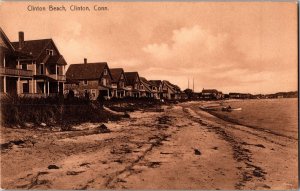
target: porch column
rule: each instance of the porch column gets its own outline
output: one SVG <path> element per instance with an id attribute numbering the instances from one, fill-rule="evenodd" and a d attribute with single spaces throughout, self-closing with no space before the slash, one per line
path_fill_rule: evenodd
<path id="1" fill-rule="evenodd" d="M 37 93 L 37 89 L 36 86 L 37 84 L 35 78 L 34 80 L 34 76 L 32 81 L 33 87 L 33 93 Z M 36 69 L 37 66 L 35 62 L 33 61 L 32 60 L 33 71 L 35 76 L 37 74 Z"/>
<path id="2" fill-rule="evenodd" d="M 18 77 L 17 84 L 17 94 L 19 95 L 21 93 L 20 90 L 20 77 Z"/>
<path id="3" fill-rule="evenodd" d="M 57 82 L 57 93 L 61 93 L 59 91 L 59 82 Z"/>
<path id="4" fill-rule="evenodd" d="M 43 85 L 44 83 L 44 95 L 46 95 L 46 81 L 45 79 Z"/>
<path id="5" fill-rule="evenodd" d="M 110 97 L 109 94 L 109 89 L 107 89 L 108 99 Z"/>
<path id="6" fill-rule="evenodd" d="M 20 69 L 20 62 L 21 61 L 17 60 L 17 69 Z"/>
<path id="7" fill-rule="evenodd" d="M 6 87 L 6 76 L 4 76 L 3 83 L 3 88 L 5 94 L 7 92 Z"/>
<path id="8" fill-rule="evenodd" d="M 33 79 L 31 80 L 32 84 L 32 88 L 31 93 L 35 93 L 35 89 L 34 84 L 35 84 Z"/>
<path id="9" fill-rule="evenodd" d="M 56 81 L 58 77 L 58 73 L 57 75 L 58 71 L 58 67 L 59 66 L 55 65 L 56 71 Z"/>
<path id="10" fill-rule="evenodd" d="M 50 87 L 49 80 L 47 82 L 47 95 L 49 96 L 50 91 L 49 88 Z"/>

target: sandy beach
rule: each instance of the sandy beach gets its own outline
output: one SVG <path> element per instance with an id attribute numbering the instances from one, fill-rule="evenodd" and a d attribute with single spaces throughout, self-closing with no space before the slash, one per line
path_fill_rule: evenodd
<path id="1" fill-rule="evenodd" d="M 111 132 L 107 133 L 101 133 L 96 129 L 100 124 L 87 123 L 72 127 L 74 131 L 60 131 L 55 129 L 27 129 L 1 128 L 1 188 L 6 189 L 215 189 L 257 189 L 261 190 L 278 189 L 296 189 L 298 180 L 298 140 L 243 126 L 224 121 L 206 112 L 199 109 L 200 102 L 187 102 L 163 107 L 164 111 L 156 112 L 137 111 L 130 113 L 130 118 L 105 124 Z"/>

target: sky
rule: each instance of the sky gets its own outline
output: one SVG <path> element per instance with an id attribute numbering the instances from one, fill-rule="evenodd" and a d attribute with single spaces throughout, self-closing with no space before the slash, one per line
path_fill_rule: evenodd
<path id="1" fill-rule="evenodd" d="M 18 31 L 24 31 L 26 40 L 52 38 L 68 64 L 82 63 L 84 58 L 88 58 L 88 62 L 107 62 L 110 68 L 121 67 L 126 71 L 138 71 L 139 75 L 149 80 L 164 79 L 180 86 L 183 90 L 192 86 L 193 78 L 195 92 L 203 89 L 217 89 L 225 93 L 233 92 L 254 93 L 274 93 L 280 91 L 297 91 L 297 69 L 298 65 L 297 30 L 297 2 L 163 2 L 75 2 L 71 3 L 59 2 L 1 2 L 0 7 L 0 26 L 11 41 L 18 41 Z M 107 6 L 109 11 L 74 12 L 70 11 L 62 12 L 31 12 L 27 10 L 28 5 L 41 6 L 59 6 L 64 5 L 68 10 L 70 5 L 89 6 L 92 10 L 94 5 Z"/>

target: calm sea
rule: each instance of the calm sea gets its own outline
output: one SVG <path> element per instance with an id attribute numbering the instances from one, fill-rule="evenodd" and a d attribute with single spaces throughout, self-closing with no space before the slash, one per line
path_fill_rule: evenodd
<path id="1" fill-rule="evenodd" d="M 298 138 L 298 107 L 297 98 L 291 98 L 289 99 L 270 99 L 250 100 L 226 101 L 223 103 L 225 106 L 229 105 L 233 108 L 237 108 L 241 107 L 243 109 L 240 111 L 224 112 L 220 110 L 216 111 L 217 114 L 234 121 L 247 126 L 255 127 L 268 130 L 273 132 L 291 137 Z"/>

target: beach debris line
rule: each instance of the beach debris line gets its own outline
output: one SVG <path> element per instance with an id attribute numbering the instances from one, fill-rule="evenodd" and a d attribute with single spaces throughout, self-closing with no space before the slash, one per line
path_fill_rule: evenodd
<path id="1" fill-rule="evenodd" d="M 53 165 L 49 165 L 48 168 L 49 169 L 59 169 L 59 167 L 55 165 L 51 164 Z"/>

